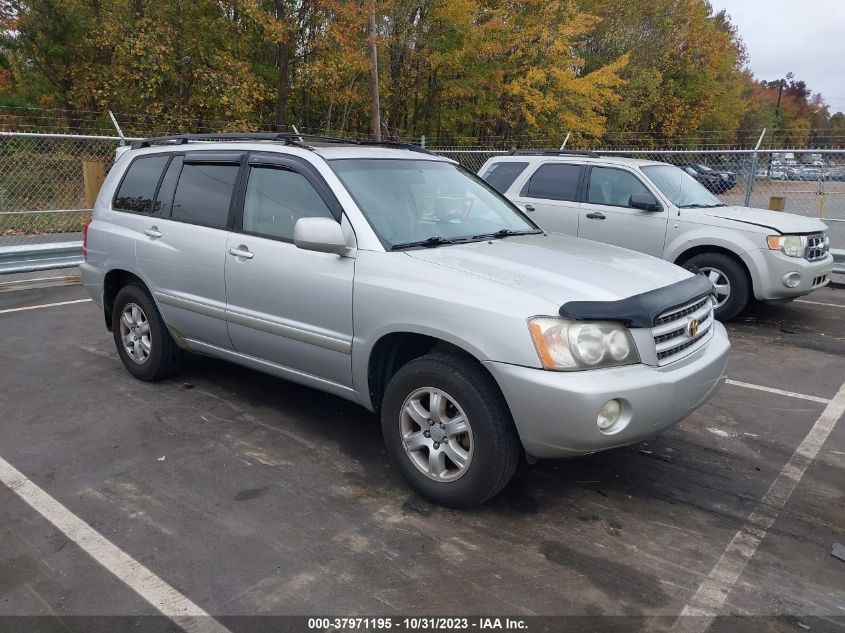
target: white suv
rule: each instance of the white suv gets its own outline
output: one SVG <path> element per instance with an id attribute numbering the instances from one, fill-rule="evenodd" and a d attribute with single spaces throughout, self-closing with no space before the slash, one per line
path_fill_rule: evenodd
<path id="1" fill-rule="evenodd" d="M 741 312 L 751 297 L 768 302 L 787 302 L 828 284 L 833 265 L 826 225 L 821 220 L 785 213 L 725 205 L 683 170 L 666 163 L 585 153 L 531 151 L 490 158 L 482 167 L 478 175 L 523 209 L 544 229 L 620 246 L 660 257 L 689 269 L 705 273 L 713 282 L 718 299 L 716 317 L 726 321 Z"/>

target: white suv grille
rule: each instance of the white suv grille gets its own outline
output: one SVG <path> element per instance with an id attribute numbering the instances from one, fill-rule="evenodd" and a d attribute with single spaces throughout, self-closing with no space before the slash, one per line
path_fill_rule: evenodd
<path id="1" fill-rule="evenodd" d="M 657 317 L 652 331 L 657 357 L 658 365 L 664 365 L 684 357 L 704 346 L 712 333 L 713 319 L 713 305 L 709 295 L 693 302 L 666 312 Z M 697 328 L 691 328 L 691 323 L 694 319 L 697 323 Z"/>
<path id="2" fill-rule="evenodd" d="M 809 261 L 817 261 L 825 258 L 829 251 L 829 240 L 827 236 L 824 232 L 813 234 L 807 236 L 807 244 L 805 252 L 805 259 Z"/>

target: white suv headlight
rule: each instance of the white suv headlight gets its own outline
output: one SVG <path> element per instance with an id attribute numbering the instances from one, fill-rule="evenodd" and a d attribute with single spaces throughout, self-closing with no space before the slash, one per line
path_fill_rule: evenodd
<path id="1" fill-rule="evenodd" d="M 773 235 L 767 237 L 767 243 L 770 250 L 779 250 L 790 257 L 804 257 L 807 244 L 807 240 L 806 236 L 798 235 Z"/>
<path id="2" fill-rule="evenodd" d="M 633 339 L 628 329 L 615 322 L 588 322 L 572 321 L 556 317 L 535 317 L 528 320 L 529 330 L 540 360 L 544 368 L 553 370 L 568 371 L 626 365 L 641 362 Z"/>

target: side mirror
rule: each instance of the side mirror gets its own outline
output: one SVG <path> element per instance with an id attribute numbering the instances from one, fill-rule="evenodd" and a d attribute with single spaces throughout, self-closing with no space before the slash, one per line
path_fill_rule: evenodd
<path id="1" fill-rule="evenodd" d="M 330 253 L 339 255 L 345 253 L 348 249 L 343 231 L 339 223 L 333 219 L 322 217 L 308 217 L 297 220 L 294 229 L 294 244 L 299 248 L 319 252 Z"/>
<path id="2" fill-rule="evenodd" d="M 663 210 L 660 204 L 651 193 L 639 193 L 630 195 L 629 203 L 629 207 L 651 212 L 658 212 Z"/>

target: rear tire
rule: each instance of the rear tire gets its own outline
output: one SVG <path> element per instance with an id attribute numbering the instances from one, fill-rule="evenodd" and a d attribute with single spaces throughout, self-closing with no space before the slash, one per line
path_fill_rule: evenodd
<path id="1" fill-rule="evenodd" d="M 715 310 L 715 318 L 724 322 L 736 317 L 747 305 L 751 296 L 751 284 L 744 268 L 734 259 L 722 253 L 702 253 L 691 258 L 682 265 L 692 272 L 701 272 L 710 278 L 716 288 L 716 296 L 719 303 Z"/>
<path id="2" fill-rule="evenodd" d="M 146 289 L 138 285 L 130 284 L 120 289 L 115 298 L 112 314 L 112 331 L 119 356 L 125 367 L 134 377 L 146 381 L 157 381 L 167 378 L 178 371 L 183 360 L 184 352 L 176 344 L 166 326 L 152 298 Z"/>
<path id="3" fill-rule="evenodd" d="M 454 508 L 466 508 L 481 504 L 499 492 L 511 479 L 519 462 L 521 446 L 508 406 L 492 377 L 475 360 L 454 355 L 436 353 L 417 358 L 402 366 L 389 382 L 381 408 L 382 430 L 387 451 L 396 467 L 416 492 L 435 503 Z"/>

